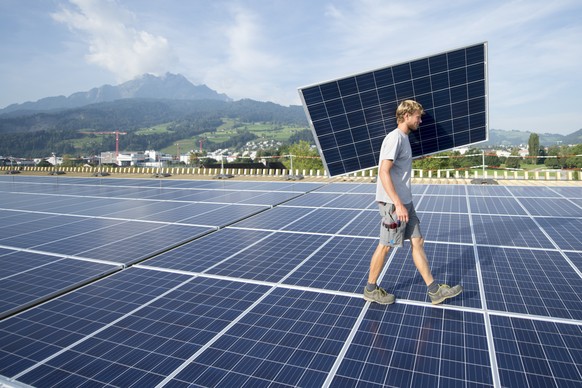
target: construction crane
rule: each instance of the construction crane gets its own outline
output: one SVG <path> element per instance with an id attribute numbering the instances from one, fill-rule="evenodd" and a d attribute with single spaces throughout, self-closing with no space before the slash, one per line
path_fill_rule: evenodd
<path id="1" fill-rule="evenodd" d="M 103 135 L 111 135 L 115 134 L 116 136 L 116 158 L 118 157 L 119 151 L 119 135 L 125 135 L 128 133 L 126 132 L 121 132 L 117 130 L 115 131 L 109 131 L 89 132 L 79 132 L 83 134 Z"/>

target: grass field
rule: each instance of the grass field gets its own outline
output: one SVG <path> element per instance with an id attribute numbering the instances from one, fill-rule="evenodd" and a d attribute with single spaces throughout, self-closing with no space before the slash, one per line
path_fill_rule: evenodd
<path id="1" fill-rule="evenodd" d="M 135 132 L 138 135 L 160 134 L 169 132 L 168 127 L 171 123 L 164 123 L 166 124 L 161 124 L 153 127 L 141 129 Z"/>
<path id="2" fill-rule="evenodd" d="M 233 119 L 223 118 L 223 124 L 214 132 L 205 132 L 199 135 L 177 141 L 182 152 L 193 149 L 200 150 L 199 139 L 204 138 L 203 150 L 207 149 L 209 142 L 215 144 L 221 143 L 227 141 L 239 131 L 246 130 L 256 135 L 259 141 L 270 140 L 285 142 L 296 132 L 306 129 L 306 127 L 285 125 L 280 125 L 272 123 L 244 123 Z M 160 151 L 171 154 L 176 154 L 177 150 L 175 144 Z"/>
<path id="3" fill-rule="evenodd" d="M 288 140 L 294 133 L 308 128 L 305 127 L 288 125 L 282 125 L 266 122 L 249 123 L 227 118 L 223 118 L 223 124 L 218 127 L 216 131 L 202 133 L 198 135 L 176 141 L 171 145 L 160 150 L 161 152 L 169 154 L 176 155 L 179 149 L 180 153 L 184 153 L 190 150 L 199 150 L 200 146 L 199 139 L 204 138 L 203 150 L 208 149 L 208 143 L 218 144 L 227 141 L 239 131 L 243 130 L 247 130 L 257 136 L 259 141 L 270 140 L 283 142 Z M 85 149 L 94 149 L 96 153 L 102 151 L 103 138 L 107 136 L 116 136 L 113 134 L 97 134 L 93 135 L 88 135 L 79 139 L 70 140 L 71 144 L 78 150 Z M 138 135 L 148 136 L 146 135 L 170 133 L 168 128 L 172 123 L 165 123 L 151 127 L 139 129 L 135 133 Z M 123 149 L 122 144 L 123 134 L 120 138 L 120 148 Z M 80 132 L 93 132 L 90 130 L 86 129 Z"/>

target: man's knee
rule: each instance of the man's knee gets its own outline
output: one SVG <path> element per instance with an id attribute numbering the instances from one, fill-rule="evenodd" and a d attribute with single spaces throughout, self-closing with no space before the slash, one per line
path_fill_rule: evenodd
<path id="1" fill-rule="evenodd" d="M 422 237 L 415 237 L 410 239 L 413 249 L 416 248 L 423 248 L 424 246 L 424 238 Z"/>
<path id="2" fill-rule="evenodd" d="M 377 252 L 378 252 L 385 255 L 386 254 L 387 254 L 391 247 L 383 244 L 381 243 L 379 243 L 377 247 Z"/>

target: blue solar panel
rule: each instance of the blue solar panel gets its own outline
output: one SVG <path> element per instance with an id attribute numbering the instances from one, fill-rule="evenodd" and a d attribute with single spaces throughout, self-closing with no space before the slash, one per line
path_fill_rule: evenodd
<path id="1" fill-rule="evenodd" d="M 375 239 L 378 237 L 380 224 L 381 221 L 378 210 L 369 210 L 362 212 L 355 217 L 341 230 L 339 234 L 351 236 L 371 237 Z"/>
<path id="2" fill-rule="evenodd" d="M 170 382 L 169 386 L 195 385 L 200 386 L 322 386 L 329 372 L 341 350 L 359 313 L 361 302 L 349 297 L 313 293 L 295 290 L 278 289 L 271 293 L 207 349 L 195 358 Z"/>
<path id="3" fill-rule="evenodd" d="M 282 228 L 282 230 L 304 232 L 327 233 L 331 234 L 340 233 L 356 216 L 362 212 L 361 210 L 341 209 L 331 209 L 319 208 L 321 209 L 316 209 L 302 218 Z"/>
<path id="4" fill-rule="evenodd" d="M 581 273 L 582 271 L 582 251 L 577 251 L 579 252 L 566 252 L 566 255 L 568 259 L 572 261 L 573 266 L 579 270 Z"/>
<path id="5" fill-rule="evenodd" d="M 361 292 L 362 282 L 367 276 L 369 260 L 377 246 L 376 240 L 347 237 L 334 237 L 319 250 L 304 264 L 297 268 L 289 277 L 285 279 L 283 283 L 306 287 L 356 293 Z"/>
<path id="6" fill-rule="evenodd" d="M 508 197 L 512 196 L 509 190 L 504 186 L 479 185 L 471 185 L 466 187 L 467 193 L 471 196 L 504 197 Z"/>
<path id="7" fill-rule="evenodd" d="M 530 320 L 516 317 L 492 316 L 491 322 L 499 368 L 500 381 L 502 386 L 559 387 L 574 387 L 579 386 L 582 380 L 582 369 L 580 368 L 582 359 L 582 345 L 579 340 L 582 336 L 582 325 L 574 325 L 548 321 Z"/>
<path id="8" fill-rule="evenodd" d="M 466 214 L 431 213 L 419 212 L 417 214 L 422 221 L 421 227 L 424 239 L 428 241 L 433 241 L 457 243 L 465 243 L 469 244 L 473 242 L 470 226 L 470 217 Z"/>
<path id="9" fill-rule="evenodd" d="M 375 195 L 371 194 L 346 194 L 337 198 L 333 201 L 323 206 L 326 207 L 341 208 L 350 209 L 367 209 L 372 208 L 377 209 L 377 204 L 375 200 Z"/>
<path id="10" fill-rule="evenodd" d="M 0 301 L 0 319 L 59 294 L 121 269 L 121 265 L 115 265 L 68 259 L 62 257 L 31 253 L 27 252 L 1 249 L 0 254 L 0 293 L 2 297 Z"/>
<path id="11" fill-rule="evenodd" d="M 467 203 L 465 197 L 455 196 L 450 196 L 446 197 L 442 196 L 431 196 L 425 195 L 422 200 L 414 204 L 417 211 L 443 212 L 462 213 L 467 213 Z"/>
<path id="12" fill-rule="evenodd" d="M 375 195 L 371 194 L 343 194 L 341 195 L 329 193 L 321 193 L 315 192 L 313 193 L 309 193 L 285 203 L 283 206 L 293 206 L 316 207 L 338 208 L 353 209 L 364 209 L 372 207 L 377 207 L 375 200 Z"/>
<path id="13" fill-rule="evenodd" d="M 526 212 L 516 199 L 507 197 L 495 197 L 470 197 L 469 199 L 472 213 L 476 213 L 496 215 L 526 215 Z"/>
<path id="14" fill-rule="evenodd" d="M 236 227 L 253 228 L 271 230 L 279 230 L 287 225 L 292 223 L 315 210 L 308 208 L 280 207 L 277 207 L 267 212 L 261 213 L 235 224 Z"/>
<path id="15" fill-rule="evenodd" d="M 53 219 L 46 219 L 35 225 L 36 229 L 32 228 L 26 233 L 8 236 L 0 239 L 0 243 L 12 247 L 32 249 L 64 255 L 71 255 L 83 258 L 89 258 L 128 264 L 147 257 L 181 243 L 188 241 L 213 230 L 215 228 L 131 221 L 118 221 L 102 219 L 58 216 Z"/>
<path id="16" fill-rule="evenodd" d="M 424 194 L 432 195 L 445 196 L 452 196 L 465 195 L 465 186 L 461 185 L 440 185 L 428 185 L 423 188 L 419 187 Z"/>
<path id="17" fill-rule="evenodd" d="M 205 236 L 192 242 L 173 249 L 144 262 L 146 265 L 161 268 L 171 269 L 196 273 L 203 272 L 216 265 L 222 261 L 242 252 L 272 234 L 271 232 L 227 228 Z"/>
<path id="18" fill-rule="evenodd" d="M 132 264 L 173 247 L 191 240 L 215 230 L 211 228 L 182 225 L 159 225 L 153 224 L 147 231 L 141 232 L 136 232 L 131 236 L 116 240 L 110 241 L 97 246 L 77 248 L 78 252 L 75 255 L 83 257 L 87 257 L 104 260 L 111 260 L 127 264 Z M 60 243 L 49 246 L 51 249 L 60 250 L 63 245 Z M 129 230 L 134 229 L 134 225 L 128 225 Z M 75 241 L 70 241 L 71 244 L 75 245 Z M 120 225 L 123 227 L 127 225 Z"/>
<path id="19" fill-rule="evenodd" d="M 487 140 L 488 122 L 487 77 L 487 43 L 481 43 L 356 75 L 300 88 L 299 93 L 325 166 L 330 176 L 345 174 L 378 166 L 380 148 L 383 138 L 396 127 L 395 111 L 400 101 L 414 99 L 423 105 L 425 112 L 422 123 L 417 132 L 410 133 L 410 141 L 414 157 L 431 154 L 466 145 Z"/>
<path id="20" fill-rule="evenodd" d="M 176 368 L 267 291 L 267 287 L 263 286 L 206 279 L 193 279 L 181 275 L 134 269 L 121 276 L 113 276 L 108 285 L 105 281 L 100 287 L 110 287 L 101 294 L 91 286 L 83 297 L 67 297 L 47 315 L 55 317 L 60 306 L 81 305 L 92 300 L 104 302 L 97 310 L 109 317 L 94 325 L 88 336 L 79 338 L 74 342 L 68 340 L 77 330 L 76 320 L 89 318 L 85 315 L 93 313 L 95 309 L 83 309 L 73 317 L 64 316 L 61 328 L 55 329 L 53 335 L 63 337 L 62 346 L 69 344 L 65 351 L 43 362 L 20 377 L 20 381 L 33 385 L 79 385 L 85 383 L 110 384 L 120 386 L 152 386 L 164 379 L 165 374 Z M 15 339 L 18 334 L 32 344 L 38 344 L 37 335 L 23 331 L 35 325 L 23 317 L 20 321 L 23 329 L 7 335 Z M 129 286 L 141 296 L 141 303 L 135 304 L 135 297 L 123 291 Z M 14 358 L 11 365 L 3 363 L 3 374 L 11 367 L 15 367 L 25 363 Z M 104 293 L 121 292 L 119 297 L 107 300 Z M 124 315 L 110 313 L 118 309 L 126 311 Z M 28 353 L 23 349 L 21 353 Z"/>
<path id="21" fill-rule="evenodd" d="M 290 273 L 330 238 L 326 236 L 289 233 L 276 233 L 265 238 L 249 248 L 210 268 L 206 273 L 237 278 L 258 280 L 272 282 L 278 282 Z"/>
<path id="22" fill-rule="evenodd" d="M 401 387 L 424 386 L 441 386 L 445 387 L 464 386 L 493 386 L 493 377 L 491 373 L 485 325 L 482 315 L 466 312 L 440 310 L 411 305 L 397 305 L 388 310 L 373 304 L 366 314 L 332 382 L 332 386 Z"/>
<path id="23" fill-rule="evenodd" d="M 470 307 L 480 308 L 482 304 L 479 289 L 479 284 L 474 250 L 472 246 L 466 245 L 425 243 L 425 251 L 430 264 L 432 273 L 437 282 L 449 284 L 463 284 L 464 292 L 458 297 L 450 300 L 448 304 Z M 392 259 L 388 261 L 385 275 L 380 281 L 387 291 L 407 300 L 428 301 L 426 285 L 417 270 L 412 259 L 409 245 L 395 251 Z"/>
<path id="24" fill-rule="evenodd" d="M 580 237 L 582 229 L 582 218 L 569 218 L 561 217 L 559 218 L 543 218 L 538 221 L 541 227 L 556 244 L 560 248 L 566 250 L 571 250 L 582 251 L 582 240 Z"/>
<path id="25" fill-rule="evenodd" d="M 62 178 L 48 177 L 0 177 L 0 191 L 8 200 L 0 205 L 0 275 L 2 279 L 0 304 L 7 316 L 0 319 L 0 385 L 67 386 L 99 385 L 138 386 L 232 385 L 281 386 L 578 386 L 581 377 L 582 345 L 582 249 L 578 234 L 582 220 L 576 209 L 582 197 L 581 187 L 413 185 L 429 265 L 436 281 L 464 285 L 463 294 L 436 307 L 430 304 L 425 285 L 414 264 L 409 243 L 390 252 L 378 283 L 397 296 L 395 305 L 381 306 L 364 302 L 361 293 L 366 283 L 370 258 L 376 248 L 380 217 L 373 199 L 373 183 L 321 183 L 300 187 L 287 182 L 188 181 Z M 231 199 L 234 191 L 245 191 L 237 203 L 182 202 L 180 192 L 211 200 L 213 195 Z M 36 207 L 44 198 L 54 206 L 55 213 Z M 114 195 L 135 195 L 142 190 L 149 198 L 124 199 Z M 108 209 L 109 216 L 90 217 L 86 212 Z M 100 198 L 87 194 L 99 184 Z M 64 254 L 92 257 L 90 262 Z M 259 201 L 258 205 L 243 204 L 245 200 Z M 160 200 L 162 192 L 173 200 Z"/>
<path id="26" fill-rule="evenodd" d="M 473 220 L 475 231 L 476 242 L 480 244 L 510 247 L 515 246 L 531 248 L 547 248 L 551 249 L 555 247 L 543 231 L 537 225 L 535 221 L 528 217 L 511 216 L 513 217 L 503 216 L 473 215 Z"/>
<path id="27" fill-rule="evenodd" d="M 545 198 L 561 198 L 561 195 L 553 189 L 549 187 L 539 186 L 508 186 L 506 190 L 509 190 L 511 194 L 517 197 Z"/>
<path id="28" fill-rule="evenodd" d="M 332 193 L 361 193 L 363 194 L 368 193 L 375 194 L 376 189 L 374 185 L 366 184 L 342 183 L 332 182 L 328 184 L 313 191 L 315 192 Z"/>
<path id="29" fill-rule="evenodd" d="M 582 208 L 574 203 L 566 199 L 535 198 L 519 198 L 519 200 L 530 214 L 537 216 L 553 216 L 576 217 L 582 217 Z"/>
<path id="30" fill-rule="evenodd" d="M 114 276 L 107 278 L 43 305 L 0 322 L 0 334 L 2 338 L 0 353 L 0 375 L 13 376 L 22 372 L 82 339 L 88 340 L 91 335 L 125 316 L 146 302 L 150 302 L 169 290 L 178 286 L 190 277 L 186 276 L 131 269 L 118 273 Z"/>
<path id="31" fill-rule="evenodd" d="M 524 249 L 516 249 L 489 247 L 478 247 L 485 292 L 487 299 L 488 308 L 495 310 L 543 316 L 582 320 L 582 284 L 580 276 L 576 273 L 561 253 L 556 251 L 536 251 Z"/>

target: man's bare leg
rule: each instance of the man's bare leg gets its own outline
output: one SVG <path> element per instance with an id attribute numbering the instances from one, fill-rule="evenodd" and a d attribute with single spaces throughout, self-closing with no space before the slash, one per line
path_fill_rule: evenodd
<path id="1" fill-rule="evenodd" d="M 395 296 L 386 292 L 383 288 L 377 286 L 376 282 L 384 266 L 386 256 L 390 249 L 390 247 L 379 243 L 372 257 L 370 264 L 370 271 L 367 285 L 364 290 L 364 300 L 371 302 L 375 302 L 381 304 L 392 304 L 395 300 Z"/>
<path id="2" fill-rule="evenodd" d="M 456 285 L 452 287 L 446 284 L 437 284 L 434 279 L 430 269 L 424 248 L 424 238 L 412 238 L 411 240 L 413 261 L 417 269 L 428 287 L 428 294 L 433 304 L 440 304 L 445 300 L 459 295 L 463 291 L 463 287 L 460 285 Z"/>
<path id="3" fill-rule="evenodd" d="M 416 267 L 427 286 L 431 285 L 434 281 L 426 255 L 424 248 L 424 239 L 418 237 L 416 238 L 411 238 L 412 252 L 413 261 Z"/>
<path id="4" fill-rule="evenodd" d="M 385 259 L 390 249 L 390 247 L 379 243 L 371 259 L 370 266 L 370 270 L 369 274 L 368 283 L 375 284 L 383 268 L 385 261 Z"/>

